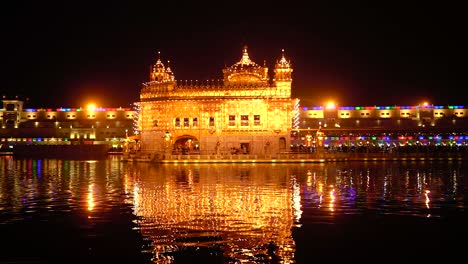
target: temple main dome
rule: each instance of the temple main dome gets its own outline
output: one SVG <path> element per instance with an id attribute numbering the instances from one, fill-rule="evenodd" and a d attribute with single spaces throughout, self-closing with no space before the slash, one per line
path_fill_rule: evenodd
<path id="1" fill-rule="evenodd" d="M 261 66 L 252 61 L 249 57 L 247 50 L 247 46 L 244 46 L 241 60 L 233 65 L 224 69 L 223 68 L 224 80 L 225 85 L 251 85 L 255 86 L 267 84 L 268 80 L 268 68 L 265 66 Z"/>

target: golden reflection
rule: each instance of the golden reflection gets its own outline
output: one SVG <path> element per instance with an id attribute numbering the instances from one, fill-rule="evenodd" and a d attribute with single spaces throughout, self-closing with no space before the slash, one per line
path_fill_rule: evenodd
<path id="1" fill-rule="evenodd" d="M 298 223 L 299 223 L 302 214 L 301 203 L 300 184 L 294 180 L 294 183 L 292 187 L 293 189 L 292 194 L 293 192 L 293 200 L 294 218 L 297 224 Z M 299 225 L 295 225 L 298 227 L 300 227 L 300 223 Z"/>
<path id="2" fill-rule="evenodd" d="M 307 186 L 311 187 L 312 186 L 312 182 L 316 180 L 312 178 L 314 177 L 313 176 L 315 177 L 315 174 L 312 176 L 312 174 L 310 170 L 307 173 Z"/>
<path id="3" fill-rule="evenodd" d="M 336 197 L 335 194 L 335 189 L 333 185 L 329 186 L 332 188 L 329 194 L 330 196 L 330 200 L 329 205 L 330 211 L 334 211 L 334 205 Z"/>
<path id="4" fill-rule="evenodd" d="M 319 195 L 319 207 L 321 207 L 323 200 L 323 183 L 319 183 L 318 186 L 317 194 Z"/>
<path id="5" fill-rule="evenodd" d="M 371 172 L 367 171 L 366 178 L 366 193 L 370 188 L 370 173 Z"/>
<path id="6" fill-rule="evenodd" d="M 94 184 L 90 184 L 88 187 L 87 204 L 88 202 L 88 211 L 92 211 L 94 209 L 95 205 L 93 191 L 94 187 L 93 189 Z"/>
<path id="7" fill-rule="evenodd" d="M 199 242 L 200 237 L 217 238 L 222 241 L 225 254 L 237 259 L 247 259 L 260 254 L 266 254 L 267 246 L 272 240 L 277 247 L 276 255 L 288 263 L 294 259 L 294 243 L 291 230 L 300 219 L 302 213 L 300 187 L 294 176 L 289 174 L 285 167 L 279 167 L 252 165 L 172 165 L 153 167 L 138 164 L 138 169 L 148 169 L 134 185 L 134 214 L 140 217 L 139 223 L 142 233 L 152 239 L 154 246 L 155 263 L 173 263 L 163 256 L 174 250 L 171 246 L 189 246 Z M 211 247 L 218 239 L 209 243 Z"/>
<path id="8" fill-rule="evenodd" d="M 430 204 L 430 200 L 429 195 L 430 191 L 429 190 L 425 190 L 425 203 L 427 208 L 429 209 L 430 207 L 429 202 Z"/>
<path id="9" fill-rule="evenodd" d="M 452 177 L 451 177 L 453 182 L 453 186 L 452 190 L 454 195 L 455 195 L 458 188 L 458 179 L 456 171 L 453 171 Z"/>

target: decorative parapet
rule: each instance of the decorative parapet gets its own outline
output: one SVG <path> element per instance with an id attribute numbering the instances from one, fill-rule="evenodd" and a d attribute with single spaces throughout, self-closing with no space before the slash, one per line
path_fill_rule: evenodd
<path id="1" fill-rule="evenodd" d="M 235 98 L 243 98 L 272 99 L 290 98 L 290 95 L 275 87 L 263 87 L 241 86 L 234 86 L 236 85 L 226 86 L 194 85 L 187 85 L 177 86 L 172 89 L 164 85 L 153 85 L 149 84 L 142 89 L 140 97 L 141 101 L 156 99 L 156 98 L 165 99 L 212 99 Z"/>

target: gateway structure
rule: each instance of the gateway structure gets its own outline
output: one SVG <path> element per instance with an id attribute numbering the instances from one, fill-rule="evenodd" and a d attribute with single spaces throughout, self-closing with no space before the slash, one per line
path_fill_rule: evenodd
<path id="1" fill-rule="evenodd" d="M 284 51 L 276 61 L 272 76 L 270 77 L 268 68 L 265 64 L 261 66 L 251 60 L 245 45 L 240 61 L 222 70 L 223 74 L 223 81 L 189 82 L 176 81 L 175 76 L 170 67 L 162 62 L 159 55 L 150 72 L 150 81 L 143 84 L 140 95 L 139 110 L 139 119 L 140 147 L 142 154 L 154 155 L 191 154 L 210 155 L 243 154 L 259 155 L 289 151 L 291 130 L 293 129 L 294 119 L 298 117 L 298 99 L 291 98 L 292 68 L 290 61 L 286 59 Z"/>

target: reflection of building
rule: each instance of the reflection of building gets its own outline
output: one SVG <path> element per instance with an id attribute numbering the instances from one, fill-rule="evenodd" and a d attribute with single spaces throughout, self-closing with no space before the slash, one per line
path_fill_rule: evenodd
<path id="1" fill-rule="evenodd" d="M 44 108 L 24 108 L 24 102 L 21 98 L 15 97 L 11 98 L 4 96 L 2 100 L 4 105 L 0 110 L 0 142 L 2 146 L 9 145 L 11 146 L 29 144 L 42 145 L 46 144 L 63 145 L 78 143 L 87 144 L 108 144 L 110 148 L 122 148 L 126 133 L 133 132 L 134 110 L 129 108 L 95 108 L 91 109 L 79 108 L 60 108 L 56 109 Z"/>
<path id="2" fill-rule="evenodd" d="M 286 263 L 292 263 L 295 251 L 295 247 L 292 235 L 292 229 L 301 216 L 299 187 L 287 167 L 272 167 L 267 165 L 245 166 L 230 165 L 202 166 L 155 166 L 140 163 L 134 167 L 134 171 L 129 173 L 136 178 L 126 177 L 128 192 L 133 189 L 134 214 L 138 216 L 142 234 L 151 239 L 156 263 L 167 263 L 164 257 L 186 246 L 194 245 L 198 247 L 204 244 L 209 248 L 218 243 L 222 245 L 225 256 L 238 260 L 247 260 L 247 258 L 266 253 L 268 244 L 273 241 L 279 248 L 276 254 Z M 157 174 L 164 177 L 152 177 Z"/>
<path id="3" fill-rule="evenodd" d="M 291 99 L 291 74 L 293 70 L 289 61 L 287 61 L 284 52 L 275 65 L 273 78 L 269 77 L 268 67 L 258 65 L 251 60 L 247 51 L 247 47 L 244 47 L 241 60 L 233 65 L 223 70 L 224 78 L 222 82 L 208 81 L 181 82 L 176 80 L 170 67 L 163 64 L 159 57 L 150 72 L 150 81 L 143 84 L 140 96 L 140 116 L 141 148 L 143 153 L 163 153 L 167 154 L 174 152 L 183 154 L 196 153 L 213 155 L 234 153 L 245 154 L 264 154 L 269 151 L 276 153 L 289 150 L 289 136 L 292 126 L 295 100 Z"/>

